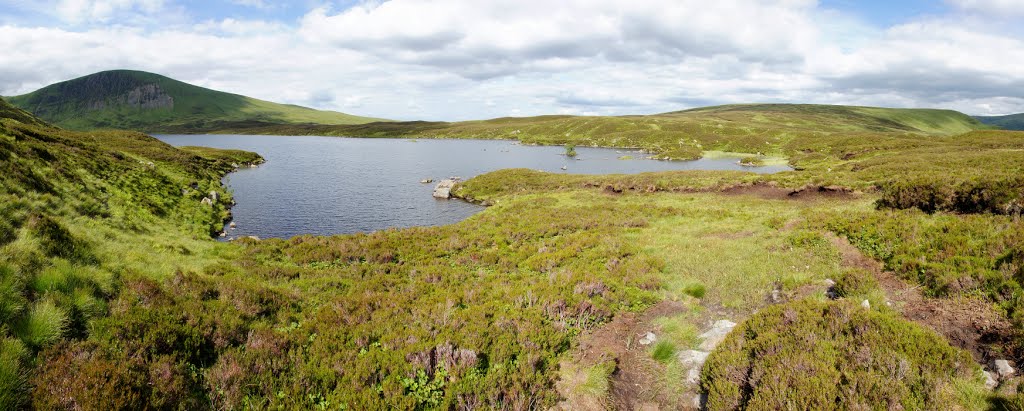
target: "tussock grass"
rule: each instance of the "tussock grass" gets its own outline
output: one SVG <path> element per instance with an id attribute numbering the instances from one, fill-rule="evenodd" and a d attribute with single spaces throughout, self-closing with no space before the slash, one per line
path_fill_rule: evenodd
<path id="1" fill-rule="evenodd" d="M 677 350 L 676 346 L 673 342 L 665 340 L 659 340 L 654 346 L 651 352 L 651 357 L 657 361 L 664 363 L 674 360 Z"/>
<path id="2" fill-rule="evenodd" d="M 0 342 L 0 409 L 7 410 L 15 410 L 25 406 L 29 388 L 27 375 L 28 371 L 27 367 L 30 357 L 30 352 L 19 339 L 11 338 L 2 338 Z"/>
<path id="3" fill-rule="evenodd" d="M 70 320 L 66 311 L 58 307 L 51 299 L 42 299 L 33 303 L 22 320 L 14 325 L 14 333 L 23 341 L 30 346 L 38 349 L 59 341 L 67 329 Z"/>

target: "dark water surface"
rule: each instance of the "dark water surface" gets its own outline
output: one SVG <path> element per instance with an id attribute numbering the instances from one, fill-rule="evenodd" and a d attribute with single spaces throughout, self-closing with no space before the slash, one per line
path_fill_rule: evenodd
<path id="1" fill-rule="evenodd" d="M 211 135 L 157 135 L 159 139 L 176 146 L 190 145 L 249 150 L 260 154 L 268 161 L 256 169 L 243 169 L 229 175 L 224 180 L 233 192 L 237 204 L 232 210 L 237 227 L 227 233 L 229 237 L 248 236 L 288 238 L 300 234 L 328 235 L 372 231 L 395 227 L 443 225 L 458 222 L 481 210 L 479 206 L 456 200 L 436 200 L 431 195 L 434 184 L 420 184 L 421 180 L 431 178 L 436 181 L 451 176 L 466 178 L 504 168 L 527 168 L 559 173 L 596 174 L 636 173 L 654 171 L 698 169 L 705 170 L 741 170 L 769 173 L 788 170 L 786 166 L 748 168 L 737 165 L 736 159 L 704 159 L 693 161 L 663 161 L 645 160 L 642 153 L 628 150 L 577 148 L 577 160 L 566 159 L 563 148 L 555 146 L 522 146 L 510 141 L 484 140 L 436 140 L 368 139 L 305 136 L 299 137 Z M 623 155 L 634 155 L 637 160 L 618 160 Z"/>

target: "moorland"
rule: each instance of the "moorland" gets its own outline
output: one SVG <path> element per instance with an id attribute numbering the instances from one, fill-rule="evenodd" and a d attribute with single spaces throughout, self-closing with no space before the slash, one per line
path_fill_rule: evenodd
<path id="1" fill-rule="evenodd" d="M 563 175 L 519 169 L 495 171 L 458 184 L 453 193 L 490 207 L 458 224 L 337 236 L 215 242 L 232 200 L 220 178 L 237 167 L 261 162 L 257 153 L 170 146 L 142 133 L 122 131 L 68 131 L 0 102 L 0 327 L 0 405 L 46 409 L 504 409 L 685 408 L 702 405 L 710 409 L 1022 409 L 1021 377 L 997 370 L 994 360 L 1020 363 L 1024 297 L 1024 133 L 995 130 L 955 111 L 800 105 L 723 106 L 650 116 L 512 118 L 460 123 L 391 122 L 349 126 L 263 125 L 248 132 L 369 136 L 515 138 L 528 143 L 639 147 L 665 158 L 694 158 L 710 151 L 738 152 L 754 158 L 783 158 L 796 170 L 768 175 L 740 172 L 689 171 L 599 176 Z M 715 348 L 707 346 L 708 331 L 724 321 L 737 323 Z M 705 363 L 695 366 L 694 353 L 708 354 Z"/>

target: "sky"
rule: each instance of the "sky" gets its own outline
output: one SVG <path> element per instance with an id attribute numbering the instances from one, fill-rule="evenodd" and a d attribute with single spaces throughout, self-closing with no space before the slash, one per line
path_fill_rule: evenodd
<path id="1" fill-rule="evenodd" d="M 461 120 L 548 114 L 605 115 L 650 114 L 703 106 L 736 103 L 808 103 L 956 109 L 975 116 L 1024 112 L 1024 0 L 715 0 L 296 0 L 0 0 L 0 95 L 20 95 L 52 83 L 116 68 L 150 71 L 193 84 L 268 100 L 375 117 L 405 120 Z"/>

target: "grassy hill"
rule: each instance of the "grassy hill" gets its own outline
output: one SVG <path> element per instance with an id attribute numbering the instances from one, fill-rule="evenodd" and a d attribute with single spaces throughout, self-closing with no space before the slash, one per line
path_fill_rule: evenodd
<path id="1" fill-rule="evenodd" d="M 785 148 L 795 142 L 827 136 L 857 133 L 874 133 L 949 136 L 989 127 L 966 115 L 951 110 L 904 109 L 817 105 L 769 104 L 749 104 L 710 107 L 652 115 L 620 116 L 545 116 L 458 122 L 398 122 L 335 126 L 285 125 L 256 128 L 223 130 L 229 132 L 290 135 L 324 135 L 370 137 L 469 138 L 515 139 L 530 144 L 572 144 L 584 146 L 631 147 L 646 149 L 664 158 L 681 159 L 699 158 L 703 151 L 714 150 L 786 155 Z"/>
<path id="2" fill-rule="evenodd" d="M 9 98 L 10 103 L 35 114 L 42 119 L 65 128 L 76 130 L 88 130 L 109 128 L 140 130 L 150 132 L 169 132 L 196 133 L 227 127 L 248 127 L 281 124 L 357 124 L 383 120 L 330 111 L 323 111 L 292 105 L 279 104 L 239 95 L 202 88 L 159 75 L 140 71 L 117 70 L 101 72 L 48 86 L 34 92 Z"/>
<path id="3" fill-rule="evenodd" d="M 1024 131 L 1024 113 L 1016 114 L 1001 116 L 975 116 L 976 119 L 985 124 L 998 127 L 1003 129 L 1010 130 Z"/>

